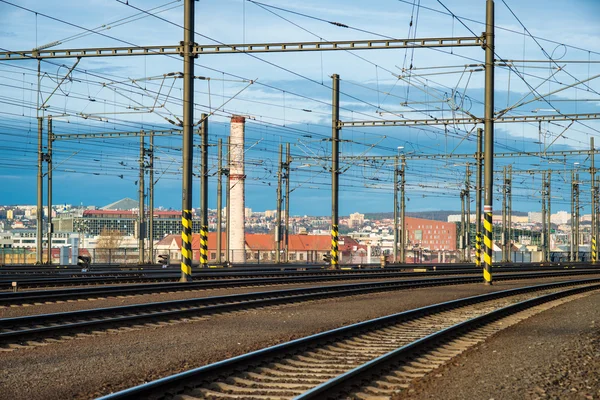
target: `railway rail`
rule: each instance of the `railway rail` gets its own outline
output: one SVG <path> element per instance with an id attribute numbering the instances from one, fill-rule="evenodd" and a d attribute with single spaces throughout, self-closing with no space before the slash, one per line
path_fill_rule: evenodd
<path id="1" fill-rule="evenodd" d="M 372 293 L 426 287 L 474 283 L 478 283 L 482 280 L 479 276 L 467 277 L 434 278 L 415 280 L 398 280 L 382 282 L 349 284 L 260 292 L 169 301 L 75 311 L 0 319 L 0 346 L 6 348 L 36 345 L 49 339 L 62 338 L 66 335 L 86 334 L 109 329 L 136 326 L 142 324 L 171 323 L 188 318 L 204 318 L 211 314 L 259 308 L 263 307 Z M 523 274 L 505 274 L 497 280 L 513 280 L 525 278 Z M 531 274 L 539 278 L 539 274 Z"/>
<path id="2" fill-rule="evenodd" d="M 291 271 L 286 272 L 278 271 L 248 272 L 207 272 L 193 276 L 193 282 L 226 281 L 235 284 L 234 280 L 253 279 L 270 279 L 277 283 L 292 283 L 296 281 L 358 279 L 389 278 L 411 276 L 429 276 L 433 273 L 448 274 L 475 273 L 475 269 L 469 268 L 423 272 L 411 272 L 395 270 L 381 269 L 357 270 L 325 270 Z M 149 274 L 138 276 L 120 276 L 73 278 L 31 278 L 12 280 L 0 280 L 0 287 L 11 289 L 12 282 L 17 282 L 20 289 L 33 289 L 75 286 L 99 286 L 109 284 L 139 284 L 145 282 L 152 282 L 169 284 L 174 288 L 179 285 L 180 273 L 172 273 L 166 274 Z M 282 282 L 287 280 L 291 282 Z"/>
<path id="3" fill-rule="evenodd" d="M 600 289 L 600 279 L 587 279 L 532 286 L 475 296 L 411 310 L 332 330 L 274 346 L 167 377 L 102 397 L 101 400 L 158 399 L 190 400 L 195 399 L 335 399 L 339 398 L 362 399 L 387 399 L 395 392 L 407 387 L 411 381 L 423 376 L 467 349 L 507 326 L 574 296 Z"/>
<path id="4" fill-rule="evenodd" d="M 116 274 L 156 273 L 172 273 L 179 270 L 179 265 L 170 265 L 166 267 L 154 264 L 144 265 L 93 265 L 86 272 L 82 272 L 82 267 L 74 265 L 35 266 L 19 265 L 0 266 L 0 279 L 4 279 L 8 276 L 29 275 L 37 276 L 60 275 L 66 276 L 89 275 Z M 306 264 L 287 263 L 283 264 L 246 264 L 226 267 L 221 265 L 212 265 L 208 269 L 192 267 L 193 274 L 200 274 L 223 271 L 232 273 L 243 272 L 295 271 L 324 270 L 328 266 L 323 264 Z M 475 263 L 433 263 L 421 264 L 407 263 L 403 264 L 395 263 L 388 263 L 385 269 L 439 269 L 475 268 Z M 591 266 L 591 263 L 577 262 L 561 263 L 496 263 L 495 266 L 500 268 L 507 267 L 531 268 L 550 267 L 582 267 Z M 346 264 L 341 266 L 342 270 L 354 269 L 369 270 L 381 270 L 380 264 Z"/>
<path id="5" fill-rule="evenodd" d="M 201 270 L 193 276 L 194 281 L 213 279 L 268 278 L 277 278 L 298 276 L 309 277 L 307 276 L 349 277 L 355 274 L 384 276 L 396 273 L 398 277 L 403 273 L 413 276 L 429 276 L 433 273 L 446 274 L 471 273 L 481 273 L 473 265 L 465 264 L 448 264 L 443 266 L 437 265 L 416 268 L 405 266 L 401 267 L 336 270 L 329 270 L 317 268 L 299 268 L 290 270 L 272 269 L 256 269 L 246 270 L 242 268 L 222 270 Z M 155 282 L 179 282 L 180 272 L 150 270 L 99 276 L 91 274 L 48 277 L 44 276 L 6 276 L 0 277 L 0 289 L 12 290 L 12 283 L 17 282 L 19 289 L 30 289 L 53 288 L 75 286 L 91 286 L 125 284 L 135 284 Z M 518 264 L 496 268 L 498 272 L 556 271 L 575 270 L 590 271 L 597 270 L 597 266 L 564 264 L 564 265 L 541 266 L 528 264 L 522 265 Z"/>
<path id="6" fill-rule="evenodd" d="M 169 293 L 177 292 L 239 287 L 258 287 L 291 284 L 306 284 L 339 281 L 365 280 L 376 279 L 409 279 L 429 277 L 443 275 L 478 275 L 479 272 L 469 270 L 468 274 L 463 269 L 436 273 L 408 272 L 386 272 L 382 271 L 376 274 L 346 273 L 348 274 L 318 276 L 307 274 L 299 276 L 288 276 L 284 278 L 254 278 L 203 280 L 184 283 L 177 282 L 104 286 L 12 292 L 0 292 L 0 307 L 42 303 L 46 304 L 61 301 L 107 298 L 119 296 L 137 296 L 146 294 Z M 531 272 L 517 272 L 524 279 L 563 276 L 573 276 L 597 273 L 593 270 L 558 269 L 549 271 Z M 500 276 L 509 272 L 510 271 L 496 273 Z"/>

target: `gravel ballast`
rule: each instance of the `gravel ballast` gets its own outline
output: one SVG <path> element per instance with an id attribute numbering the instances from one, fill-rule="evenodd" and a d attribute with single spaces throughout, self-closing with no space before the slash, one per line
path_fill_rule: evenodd
<path id="1" fill-rule="evenodd" d="M 484 400 L 527 399 L 600 399 L 600 301 L 600 293 L 596 292 L 589 296 L 555 307 L 499 332 L 483 343 L 468 350 L 399 394 L 393 400 L 410 399 L 480 399 Z"/>
<path id="2" fill-rule="evenodd" d="M 464 285 L 428 288 L 333 299 L 212 316 L 202 321 L 188 321 L 157 328 L 147 327 L 126 332 L 110 333 L 68 340 L 43 346 L 0 352 L 0 394 L 6 399 L 39 399 L 92 398 L 151 380 L 286 341 L 356 322 L 443 301 L 531 284 L 532 283 L 514 282 L 498 282 L 492 287 L 481 285 Z"/>
<path id="3" fill-rule="evenodd" d="M 0 318 L 8 318 L 32 315 L 83 310 L 105 307 L 112 307 L 146 303 L 209 297 L 239 294 L 315 287 L 376 282 L 381 282 L 381 279 L 368 279 L 359 281 L 354 280 L 342 281 L 335 281 L 323 283 L 304 283 L 263 285 L 212 289 L 204 289 L 168 292 L 152 293 L 137 295 L 112 296 L 54 302 L 19 305 L 6 307 L 0 306 Z"/>
<path id="4" fill-rule="evenodd" d="M 151 293 L 139 295 L 131 295 L 83 299 L 55 302 L 28 304 L 4 307 L 0 305 L 0 318 L 7 318 L 83 310 L 157 302 L 239 294 L 314 287 L 377 282 L 381 282 L 386 280 L 372 278 L 374 279 L 339 281 L 312 283 L 303 283 L 239 287 L 212 289 L 203 289 L 173 292 Z M 541 283 L 561 281 L 566 278 L 554 277 L 535 280 L 535 282 Z M 533 281 L 521 280 L 523 281 L 512 281 L 510 285 L 534 285 Z M 569 279 L 580 279 L 577 277 L 570 277 Z"/>

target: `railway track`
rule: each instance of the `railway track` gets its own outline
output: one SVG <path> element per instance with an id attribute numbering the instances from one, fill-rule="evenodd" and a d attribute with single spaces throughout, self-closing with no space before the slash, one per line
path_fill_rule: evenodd
<path id="1" fill-rule="evenodd" d="M 194 274 L 194 281 L 219 280 L 229 280 L 245 278 L 281 278 L 294 279 L 302 277 L 321 277 L 321 279 L 347 279 L 344 277 L 375 276 L 392 277 L 428 275 L 434 272 L 453 274 L 476 272 L 475 268 L 460 268 L 448 270 L 421 272 L 408 272 L 396 269 L 382 269 L 349 270 L 319 270 L 297 271 L 258 271 L 214 272 L 210 271 Z M 82 278 L 63 277 L 49 278 L 45 277 L 37 278 L 25 277 L 27 278 L 0 279 L 0 286 L 9 289 L 13 281 L 18 282 L 20 288 L 34 288 L 101 285 L 121 283 L 135 284 L 145 282 L 179 282 L 181 274 L 170 271 L 166 273 L 158 274 L 153 272 L 142 275 L 108 276 L 101 277 L 93 276 Z"/>
<path id="2" fill-rule="evenodd" d="M 408 387 L 410 382 L 423 376 L 467 349 L 481 342 L 499 330 L 575 296 L 600 289 L 600 279 L 591 279 L 540 285 L 491 293 L 424 307 L 336 329 L 274 346 L 164 378 L 106 396 L 100 400 L 145 399 L 165 399 L 182 400 L 205 399 L 388 399 L 396 392 Z"/>
<path id="3" fill-rule="evenodd" d="M 213 314 L 251 309 L 332 298 L 358 295 L 379 292 L 459 284 L 480 283 L 481 277 L 467 277 L 435 278 L 416 280 L 400 280 L 384 282 L 349 284 L 251 293 L 180 300 L 66 312 L 0 319 L 0 348 L 7 349 L 41 345 L 49 340 L 73 338 L 77 335 L 96 334 L 113 329 L 125 329 L 138 328 L 145 324 L 157 325 L 174 323 L 188 319 L 202 319 Z M 498 276 L 497 280 L 506 280 L 523 279 L 523 274 Z M 600 278 L 591 279 L 600 281 Z"/>
<path id="4" fill-rule="evenodd" d="M 141 273 L 137 271 L 129 274 L 122 274 L 102 276 L 91 275 L 83 276 L 58 276 L 50 278 L 44 276 L 40 277 L 20 276 L 0 278 L 0 286 L 9 289 L 14 281 L 18 282 L 20 288 L 34 288 L 100 285 L 122 283 L 163 282 L 178 282 L 180 278 L 180 272 L 163 270 L 161 273 L 153 270 Z M 193 280 L 198 281 L 212 279 L 261 278 L 270 278 L 320 276 L 336 277 L 356 274 L 365 275 L 379 275 L 400 274 L 408 269 L 391 268 L 387 269 L 376 268 L 349 270 L 342 270 L 306 269 L 302 268 L 298 270 L 279 270 L 275 269 L 259 270 L 228 270 L 224 271 L 204 270 L 193 273 Z M 473 267 L 460 267 L 451 269 L 431 269 L 427 271 L 446 271 L 450 274 L 476 272 Z M 563 268 L 556 268 L 562 270 Z"/>
<path id="5" fill-rule="evenodd" d="M 107 298 L 119 296 L 135 296 L 147 294 L 168 293 L 183 291 L 191 291 L 238 287 L 258 287 L 276 285 L 315 283 L 345 280 L 345 281 L 375 279 L 409 279 L 429 277 L 433 275 L 467 275 L 464 270 L 432 272 L 386 272 L 381 270 L 377 273 L 347 273 L 336 275 L 328 274 L 324 275 L 304 274 L 297 276 L 288 276 L 284 278 L 253 278 L 231 279 L 205 280 L 195 281 L 183 284 L 178 282 L 90 287 L 33 291 L 9 292 L 0 293 L 0 307 L 14 306 L 30 304 L 45 304 L 62 301 Z M 595 270 L 558 269 L 550 271 L 539 272 L 519 273 L 523 279 L 546 277 L 586 275 L 595 272 Z M 479 276 L 479 271 L 470 271 L 471 275 Z M 497 273 L 497 277 L 501 277 L 504 273 Z"/>
<path id="6" fill-rule="evenodd" d="M 377 268 L 342 270 L 325 270 L 316 268 L 285 270 L 271 268 L 263 270 L 228 269 L 224 271 L 202 270 L 194 273 L 194 281 L 252 278 L 326 277 L 330 277 L 330 280 L 343 279 L 357 279 L 358 275 L 384 277 L 419 276 L 466 274 L 470 273 L 477 274 L 481 272 L 472 266 L 451 267 L 447 266 L 430 266 L 419 268 L 397 267 L 381 269 Z M 104 276 L 90 275 L 58 276 L 50 278 L 46 276 L 37 277 L 27 276 L 8 276 L 0 277 L 0 289 L 12 290 L 12 283 L 17 282 L 20 290 L 27 289 L 62 288 L 77 286 L 100 286 L 105 285 L 178 282 L 180 278 L 180 272 L 166 271 L 159 272 L 152 270 L 144 272 L 137 271 Z M 529 265 L 523 266 L 516 266 L 498 267 L 497 272 L 529 272 L 542 271 L 546 272 L 559 271 L 596 271 L 597 267 L 587 266 L 556 265 L 543 267 Z"/>

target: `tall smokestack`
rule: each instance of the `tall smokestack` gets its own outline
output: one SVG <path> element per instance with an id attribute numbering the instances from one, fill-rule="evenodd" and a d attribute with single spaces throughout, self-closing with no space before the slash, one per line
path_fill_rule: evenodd
<path id="1" fill-rule="evenodd" d="M 231 119 L 230 136 L 230 161 L 229 178 L 231 205 L 230 215 L 231 221 L 229 225 L 231 230 L 228 234 L 230 235 L 230 240 L 231 262 L 236 263 L 245 263 L 246 259 L 245 244 L 245 187 L 244 182 L 245 178 L 244 165 L 244 146 L 245 118 L 241 116 L 233 116 Z"/>

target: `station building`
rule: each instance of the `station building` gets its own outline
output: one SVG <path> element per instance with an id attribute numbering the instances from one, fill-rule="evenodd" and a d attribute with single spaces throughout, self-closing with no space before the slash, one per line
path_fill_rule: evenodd
<path id="1" fill-rule="evenodd" d="M 54 219 L 55 231 L 60 232 L 80 232 L 92 236 L 99 236 L 103 230 L 118 230 L 125 236 L 129 236 L 138 237 L 138 211 L 110 210 L 85 210 L 81 215 L 67 216 L 61 217 Z M 153 214 L 154 222 L 154 231 L 153 238 L 155 241 L 161 239 L 167 235 L 180 233 L 181 229 L 181 211 L 159 211 L 155 210 Z M 199 231 L 200 227 L 200 220 L 193 220 L 193 231 Z"/>

